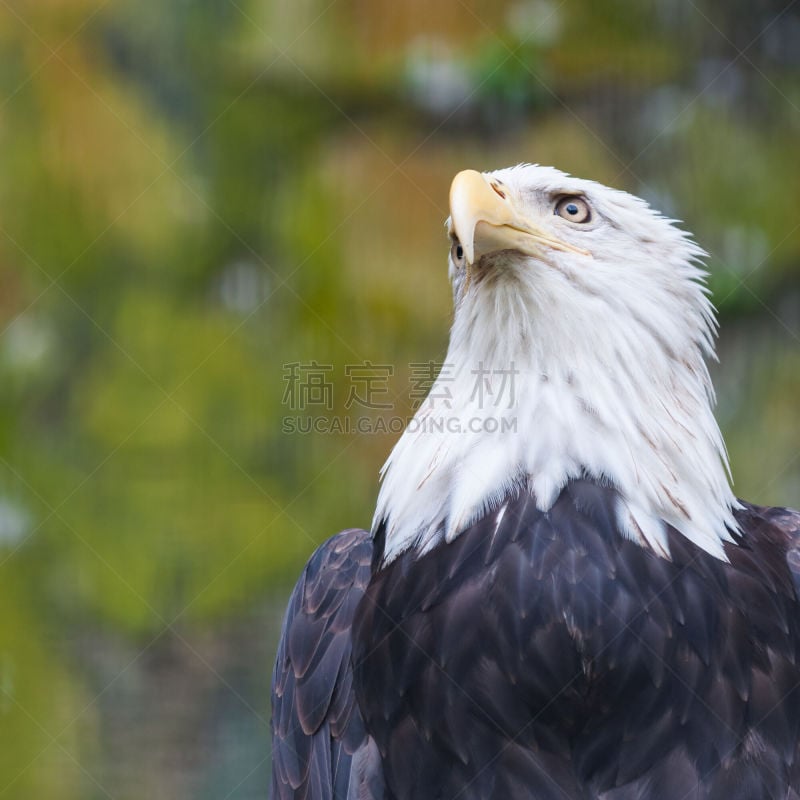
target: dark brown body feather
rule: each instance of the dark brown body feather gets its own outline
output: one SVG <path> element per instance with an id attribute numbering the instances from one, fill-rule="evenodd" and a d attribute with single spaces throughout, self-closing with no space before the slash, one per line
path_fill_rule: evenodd
<path id="1" fill-rule="evenodd" d="M 352 623 L 357 605 L 362 599 L 370 578 L 373 544 L 367 531 L 351 529 L 332 537 L 312 555 L 291 596 L 285 618 L 273 675 L 272 692 L 273 715 L 272 796 L 276 798 L 306 798 L 310 800 L 384 797 L 380 761 L 373 741 L 366 733 L 352 687 Z"/>
<path id="2" fill-rule="evenodd" d="M 671 560 L 666 560 L 622 537 L 615 524 L 615 490 L 582 480 L 569 483 L 550 512 L 540 512 L 530 496 L 509 497 L 502 519 L 493 511 L 449 543 L 420 557 L 410 551 L 381 568 L 382 530 L 373 542 L 364 531 L 346 531 L 323 545 L 312 558 L 290 601 L 273 678 L 273 797 L 278 798 L 513 798 L 609 800 L 799 800 L 800 780 L 800 513 L 747 505 L 737 514 L 743 535 L 727 549 L 729 564 L 713 558 L 673 531 L 670 535 Z"/>

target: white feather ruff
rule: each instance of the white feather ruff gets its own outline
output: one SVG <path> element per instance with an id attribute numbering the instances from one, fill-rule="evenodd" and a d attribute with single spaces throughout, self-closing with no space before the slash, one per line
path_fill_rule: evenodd
<path id="1" fill-rule="evenodd" d="M 731 540 L 737 503 L 730 487 L 725 447 L 712 412 L 714 398 L 705 359 L 713 356 L 714 314 L 703 283 L 702 252 L 685 233 L 633 196 L 544 167 L 523 165 L 493 173 L 512 191 L 519 206 L 562 239 L 592 252 L 591 258 L 554 250 L 543 261 L 506 250 L 477 265 L 469 281 L 451 264 L 456 310 L 444 370 L 386 462 L 373 525 L 386 521 L 386 562 L 412 547 L 424 553 L 442 540 L 450 541 L 480 516 L 498 505 L 510 488 L 533 492 L 540 509 L 548 510 L 568 480 L 585 474 L 615 486 L 622 497 L 617 516 L 622 530 L 632 539 L 668 558 L 665 522 L 712 555 L 724 559 L 723 542 Z M 580 227 L 552 214 L 553 198 L 565 194 L 583 194 L 593 207 L 593 224 Z M 483 391 L 476 391 L 477 379 L 485 380 Z"/>

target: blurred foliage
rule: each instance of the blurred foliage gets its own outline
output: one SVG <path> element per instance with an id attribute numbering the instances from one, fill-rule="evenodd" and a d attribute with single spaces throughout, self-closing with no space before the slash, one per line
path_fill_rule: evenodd
<path id="1" fill-rule="evenodd" d="M 450 311 L 442 228 L 449 180 L 458 169 L 538 161 L 633 191 L 687 224 L 710 254 L 711 281 L 723 325 L 716 384 L 738 492 L 757 501 L 800 503 L 800 354 L 800 259 L 798 130 L 800 126 L 799 12 L 778 2 L 579 0 L 348 2 L 256 0 L 116 0 L 17 0 L 0 10 L 0 330 L 0 547 L 2 614 L 0 625 L 0 796 L 104 797 L 106 789 L 82 765 L 88 758 L 104 776 L 116 750 L 104 738 L 112 712 L 92 698 L 115 682 L 128 654 L 88 679 L 83 636 L 100 637 L 115 654 L 136 653 L 166 630 L 213 638 L 252 608 L 286 592 L 313 547 L 341 527 L 369 524 L 379 469 L 397 434 L 286 434 L 281 420 L 298 412 L 286 407 L 286 364 L 312 362 L 332 366 L 333 411 L 339 418 L 359 415 L 347 406 L 347 364 L 392 364 L 393 415 L 406 416 L 411 410 L 409 364 L 444 357 Z M 246 796 L 238 780 L 263 759 L 256 750 L 251 764 L 212 768 L 215 796 Z M 114 797 L 143 796 L 131 776 L 114 780 Z M 199 796 L 197 784 L 172 784 L 171 796 Z M 250 663 L 264 690 L 268 666 Z M 252 736 L 265 740 L 263 718 Z"/>

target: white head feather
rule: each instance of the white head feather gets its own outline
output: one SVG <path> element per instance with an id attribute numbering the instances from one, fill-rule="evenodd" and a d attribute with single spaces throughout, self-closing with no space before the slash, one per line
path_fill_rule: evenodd
<path id="1" fill-rule="evenodd" d="M 585 475 L 617 487 L 621 500 L 617 510 L 620 527 L 628 537 L 669 558 L 665 522 L 713 556 L 724 559 L 723 542 L 731 540 L 737 503 L 730 487 L 724 443 L 712 412 L 714 397 L 705 359 L 713 356 L 714 315 L 704 283 L 703 252 L 684 231 L 631 195 L 542 166 L 524 165 L 484 174 L 486 181 L 500 181 L 509 202 L 541 230 L 592 255 L 548 248 L 539 257 L 508 249 L 485 254 L 469 272 L 450 258 L 456 311 L 444 370 L 386 462 L 373 525 L 386 524 L 385 561 L 413 547 L 423 553 L 442 541 L 450 541 L 478 518 L 502 502 L 509 490 L 532 492 L 540 509 L 548 510 L 568 480 Z M 560 196 L 583 196 L 591 207 L 591 221 L 580 225 L 553 213 Z"/>

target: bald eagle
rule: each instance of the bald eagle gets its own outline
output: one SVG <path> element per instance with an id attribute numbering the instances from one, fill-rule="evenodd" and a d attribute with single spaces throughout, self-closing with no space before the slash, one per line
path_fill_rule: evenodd
<path id="1" fill-rule="evenodd" d="M 715 317 L 704 282 L 703 251 L 674 224 L 631 195 L 536 164 L 491 172 L 461 171 L 450 188 L 449 265 L 455 308 L 447 365 L 385 463 L 372 531 L 347 530 L 331 538 L 312 555 L 289 601 L 273 676 L 273 797 L 278 798 L 396 798 L 582 800 L 798 800 L 800 796 L 800 512 L 743 503 L 731 491 L 724 443 L 711 410 L 715 399 L 705 361 L 714 354 Z"/>

